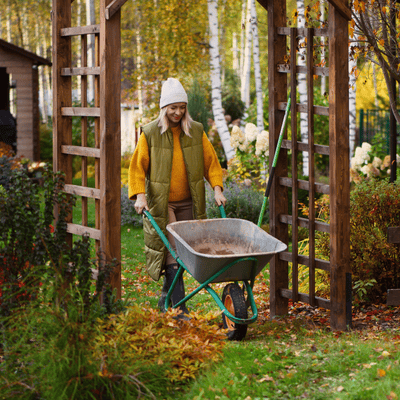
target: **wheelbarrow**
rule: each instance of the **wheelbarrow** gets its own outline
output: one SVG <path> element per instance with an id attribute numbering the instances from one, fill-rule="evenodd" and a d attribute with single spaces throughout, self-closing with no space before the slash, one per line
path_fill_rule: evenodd
<path id="1" fill-rule="evenodd" d="M 227 336 L 229 340 L 242 340 L 246 335 L 248 325 L 256 321 L 258 314 L 252 290 L 254 285 L 255 278 L 267 264 L 274 255 L 285 250 L 287 246 L 250 221 L 233 218 L 227 218 L 223 206 L 219 206 L 222 218 L 217 219 L 181 221 L 168 224 L 166 229 L 174 236 L 176 247 L 176 253 L 172 248 L 167 238 L 148 211 L 143 211 L 172 255 L 179 265 L 178 271 L 165 300 L 165 310 L 169 307 L 172 293 L 180 275 L 186 270 L 200 285 L 172 308 L 177 308 L 204 289 L 211 295 L 223 313 L 222 318 L 224 328 L 228 329 Z M 221 300 L 210 284 L 220 282 L 229 282 L 224 288 Z M 248 306 L 250 304 L 252 315 L 248 316 Z M 243 287 L 239 286 L 238 281 L 243 281 Z"/>

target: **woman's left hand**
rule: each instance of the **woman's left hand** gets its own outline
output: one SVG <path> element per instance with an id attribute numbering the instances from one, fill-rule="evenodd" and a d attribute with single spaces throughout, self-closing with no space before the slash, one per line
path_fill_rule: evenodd
<path id="1" fill-rule="evenodd" d="M 219 207 L 221 205 L 225 206 L 227 200 L 223 194 L 222 192 L 222 188 L 219 186 L 215 186 L 214 189 L 214 194 L 216 203 Z"/>

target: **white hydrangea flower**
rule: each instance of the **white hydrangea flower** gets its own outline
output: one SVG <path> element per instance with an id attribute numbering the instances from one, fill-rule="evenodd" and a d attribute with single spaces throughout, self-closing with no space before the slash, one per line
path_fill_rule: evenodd
<path id="1" fill-rule="evenodd" d="M 366 164 L 368 165 L 365 165 L 360 169 L 363 174 L 368 175 L 369 175 L 371 165 L 370 164 Z"/>
<path id="2" fill-rule="evenodd" d="M 269 148 L 269 132 L 264 130 L 257 136 L 256 147 L 255 145 L 256 152 L 254 153 L 258 156 L 264 153 L 265 156 L 267 156 L 266 152 L 268 152 Z"/>
<path id="3" fill-rule="evenodd" d="M 246 139 L 248 142 L 252 142 L 257 139 L 258 133 L 259 135 L 258 129 L 256 125 L 252 123 L 247 123 L 245 127 L 245 135 Z"/>
<path id="4" fill-rule="evenodd" d="M 239 150 L 244 151 L 246 151 L 247 147 L 247 143 L 248 144 L 246 140 L 245 142 L 239 145 Z"/>
<path id="5" fill-rule="evenodd" d="M 370 146 L 372 145 L 366 142 L 363 142 L 361 147 L 364 152 L 368 152 L 371 151 L 372 146 Z"/>
<path id="6" fill-rule="evenodd" d="M 372 163 L 373 167 L 378 168 L 382 165 L 382 160 L 378 157 L 374 157 L 374 158 Z"/>

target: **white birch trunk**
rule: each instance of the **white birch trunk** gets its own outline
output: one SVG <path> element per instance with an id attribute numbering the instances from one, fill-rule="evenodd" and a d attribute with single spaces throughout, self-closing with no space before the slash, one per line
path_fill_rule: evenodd
<path id="1" fill-rule="evenodd" d="M 241 24 L 241 28 L 240 57 L 240 67 L 239 65 L 240 70 L 239 74 L 239 78 L 241 81 L 243 70 L 244 60 L 245 36 L 246 16 L 246 0 L 242 0 L 242 11 Z"/>
<path id="2" fill-rule="evenodd" d="M 352 156 L 355 148 L 356 132 L 356 77 L 353 70 L 357 69 L 357 61 L 350 57 L 349 58 L 349 156 L 351 161 Z M 349 45 L 349 54 L 351 54 L 351 51 L 354 46 L 357 46 L 357 42 Z M 358 37 L 356 33 L 354 33 L 354 40 L 357 41 Z"/>
<path id="3" fill-rule="evenodd" d="M 86 0 L 86 21 L 87 25 L 96 25 L 95 7 L 94 0 Z M 87 59 L 88 63 L 88 67 L 95 67 L 95 35 L 88 35 L 88 57 Z M 88 96 L 87 94 L 88 103 L 94 101 L 94 76 L 90 75 L 88 77 Z"/>
<path id="4" fill-rule="evenodd" d="M 251 0 L 251 26 L 253 45 L 253 61 L 254 65 L 255 87 L 256 91 L 257 111 L 257 126 L 260 133 L 264 129 L 263 106 L 263 99 L 262 84 L 260 63 L 259 50 L 258 25 L 255 0 Z"/>
<path id="5" fill-rule="evenodd" d="M 21 46 L 22 47 L 25 49 L 32 50 L 30 47 L 30 34 L 28 26 L 28 21 L 26 7 L 25 5 L 22 10 L 22 36 L 22 40 L 23 42 Z"/>
<path id="6" fill-rule="evenodd" d="M 325 63 L 325 48 L 326 40 L 324 36 L 322 36 L 321 39 L 321 62 Z M 325 17 L 325 0 L 321 0 L 320 6 L 320 10 L 321 14 L 320 21 L 323 22 Z M 321 76 L 321 94 L 324 95 L 326 91 L 326 78 L 325 76 Z"/>
<path id="7" fill-rule="evenodd" d="M 230 144 L 230 135 L 222 107 L 221 88 L 220 65 L 219 45 L 218 34 L 218 5 L 217 0 L 208 0 L 208 11 L 210 35 L 209 41 L 210 49 L 210 73 L 212 92 L 212 106 L 215 124 L 225 152 L 226 158 L 228 161 L 234 157 L 234 152 Z"/>
<path id="8" fill-rule="evenodd" d="M 44 75 L 44 65 L 39 68 L 38 74 L 39 96 L 39 107 L 41 119 L 41 123 L 47 123 L 47 113 L 45 101 Z M 35 27 L 36 39 L 36 53 L 40 56 L 44 57 L 44 51 L 42 46 L 40 28 L 37 22 Z"/>
<path id="9" fill-rule="evenodd" d="M 138 72 L 138 103 L 140 119 L 142 117 L 143 113 L 143 100 L 142 79 L 142 68 L 141 51 L 142 53 L 141 42 L 140 32 L 138 29 L 136 32 L 136 41 L 137 55 L 137 59 L 136 64 Z"/>
<path id="10" fill-rule="evenodd" d="M 305 74 L 298 74 L 298 87 L 299 99 L 301 104 L 307 104 L 307 82 Z M 300 125 L 301 141 L 307 143 L 308 141 L 308 119 L 306 113 L 300 113 L 299 120 L 300 118 Z M 298 24 L 297 24 L 299 28 L 303 28 L 305 25 L 304 10 L 304 0 L 297 0 Z M 309 156 L 307 151 L 302 152 L 303 160 L 303 170 L 302 174 L 305 176 L 309 176 Z M 299 52 L 297 63 L 300 67 L 306 65 L 304 51 L 302 47 Z M 305 40 L 299 40 L 299 47 L 303 41 Z"/>
<path id="11" fill-rule="evenodd" d="M 241 99 L 245 105 L 246 109 L 250 106 L 250 84 L 251 62 L 251 22 L 250 24 L 251 16 L 251 4 L 252 0 L 247 0 L 246 24 L 245 27 L 245 39 L 244 60 L 241 81 Z"/>
<path id="12" fill-rule="evenodd" d="M 7 18 L 6 22 L 7 36 L 7 41 L 11 43 L 12 42 L 11 31 L 11 9 L 10 0 L 8 0 L 7 7 Z"/>
<path id="13" fill-rule="evenodd" d="M 234 70 L 238 77 L 240 77 L 240 67 L 238 54 L 239 50 L 237 46 L 238 45 L 237 40 L 237 33 L 235 32 L 233 33 L 232 46 L 233 61 L 232 66 L 233 70 Z"/>
<path id="14" fill-rule="evenodd" d="M 52 116 L 53 109 L 52 106 L 52 99 L 51 76 L 51 67 L 45 67 L 43 71 L 44 71 L 44 75 L 45 79 L 44 81 L 45 91 L 45 103 L 47 106 L 47 114 L 48 116 Z M 47 55 L 47 49 L 51 46 L 47 44 L 47 40 L 51 40 L 51 34 L 46 34 L 46 32 L 42 30 L 42 35 L 43 47 L 45 54 L 46 57 Z M 48 121 L 45 122 L 48 123 Z"/>

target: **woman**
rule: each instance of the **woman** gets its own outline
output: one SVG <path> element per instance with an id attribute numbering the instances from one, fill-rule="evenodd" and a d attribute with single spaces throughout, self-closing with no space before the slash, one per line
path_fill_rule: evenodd
<path id="1" fill-rule="evenodd" d="M 169 78 L 162 86 L 160 102 L 160 114 L 158 118 L 141 128 L 141 134 L 130 164 L 129 173 L 129 198 L 135 201 L 135 210 L 140 214 L 147 209 L 164 232 L 175 251 L 174 237 L 166 231 L 166 224 L 177 221 L 206 218 L 205 205 L 205 177 L 213 189 L 217 205 L 225 205 L 226 199 L 223 194 L 222 170 L 214 149 L 207 137 L 201 124 L 192 120 L 187 109 L 188 97 L 182 85 L 177 79 Z M 165 298 L 178 270 L 178 265 L 166 248 L 161 239 L 149 221 L 144 218 L 144 235 L 147 270 L 152 279 L 158 281 L 164 275 L 164 282 L 158 306 L 164 311 Z M 171 296 L 172 305 L 176 304 L 185 297 L 183 279 L 181 275 Z M 179 310 L 184 314 L 189 314 L 184 304 Z"/>

